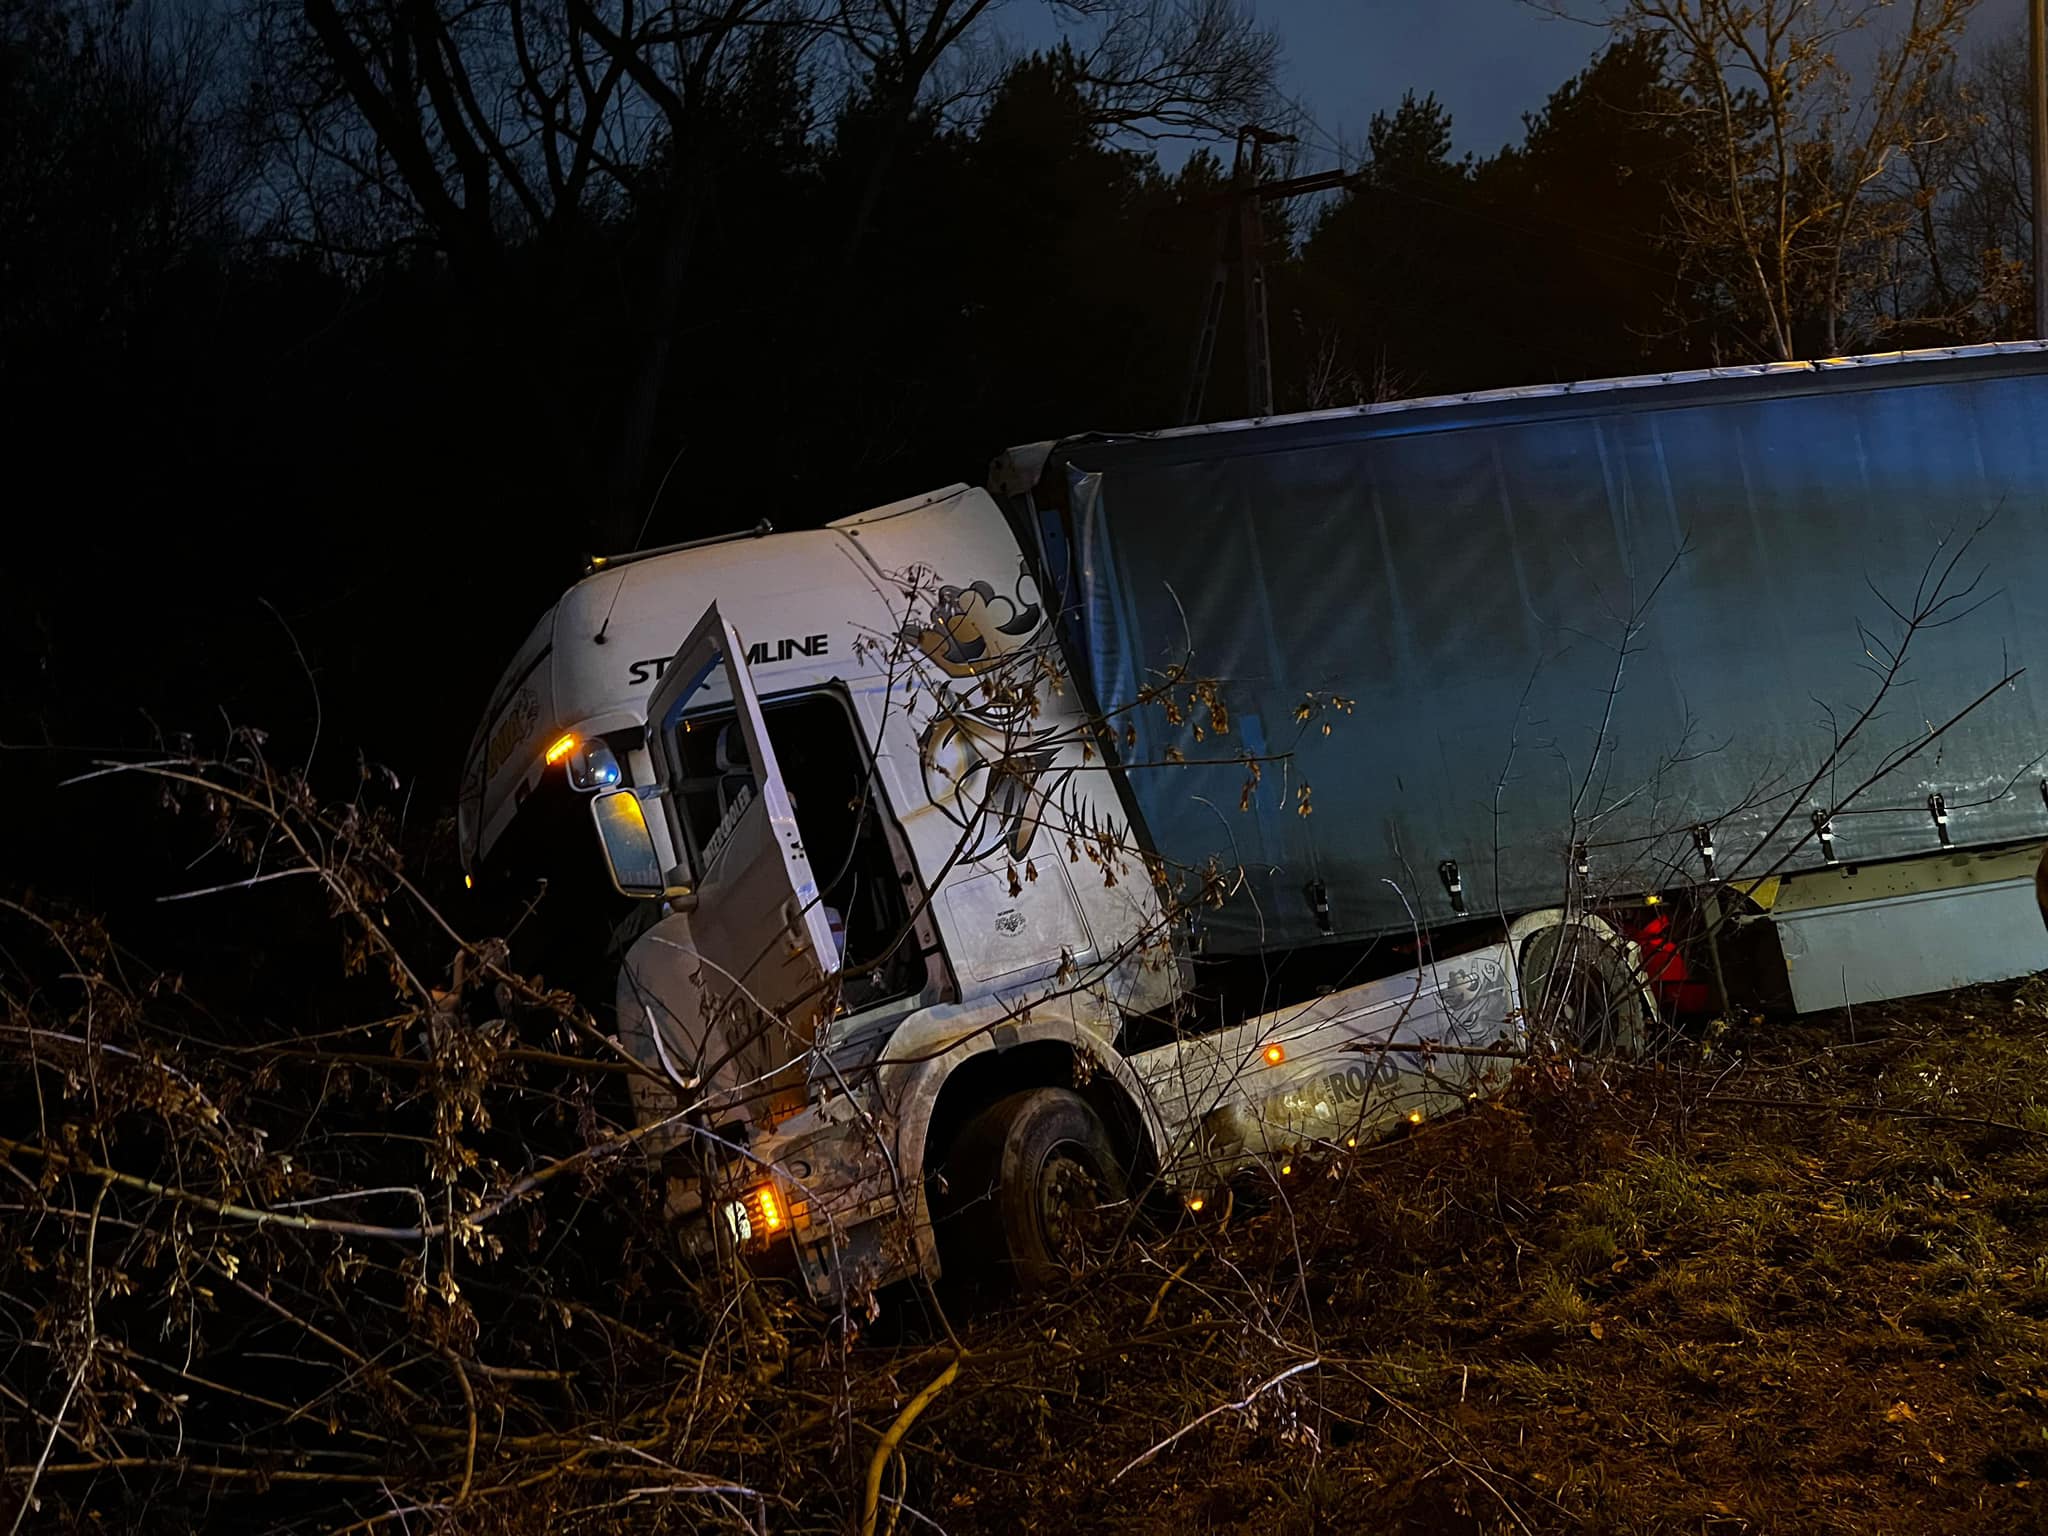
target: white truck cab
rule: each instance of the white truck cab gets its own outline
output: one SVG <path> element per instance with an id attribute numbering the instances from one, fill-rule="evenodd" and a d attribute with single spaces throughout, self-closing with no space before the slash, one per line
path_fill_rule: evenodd
<path id="1" fill-rule="evenodd" d="M 564 595 L 517 654 L 471 744 L 459 822 L 466 870 L 489 879 L 493 853 L 540 800 L 567 805 L 634 912 L 618 929 L 617 1037 L 644 1069 L 631 1084 L 649 1148 L 674 1161 L 673 1209 L 696 1230 L 795 1257 L 814 1297 L 836 1299 L 965 1260 L 1033 1284 L 1073 1259 L 1076 1234 L 1151 1186 L 1198 1205 L 1217 1177 L 1251 1162 L 1283 1167 L 1314 1144 L 1336 1147 L 1467 1100 L 1522 1041 L 1522 970 L 1534 935 L 1560 932 L 1560 912 L 1525 918 L 1499 942 L 1246 1019 L 1193 1006 L 1172 873 L 1148 855 L 1065 660 L 1026 552 L 987 492 L 958 485 L 805 532 L 755 534 L 600 563 Z M 1593 918 L 1572 919 L 1609 1004 L 1639 1025 L 1643 993 L 1630 950 Z M 1562 973 L 1570 947 L 1551 943 L 1543 974 Z"/>

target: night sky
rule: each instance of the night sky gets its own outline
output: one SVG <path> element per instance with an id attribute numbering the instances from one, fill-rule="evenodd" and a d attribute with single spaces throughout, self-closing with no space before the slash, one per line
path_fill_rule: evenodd
<path id="1" fill-rule="evenodd" d="M 1522 136 L 1522 114 L 1537 109 L 1557 86 L 1581 68 L 1606 40 L 1606 29 L 1557 17 L 1521 0 L 1253 0 L 1256 15 L 1279 33 L 1284 48 L 1283 89 L 1308 112 L 1300 158 L 1302 169 L 1316 169 L 1342 159 L 1354 162 L 1372 113 L 1396 106 L 1405 90 L 1434 92 L 1452 113 L 1456 149 L 1486 156 Z M 1979 0 L 1966 49 L 2024 25 L 2025 0 Z M 1059 30 L 1043 13 L 1018 7 L 1001 14 L 997 29 L 1016 46 L 1040 46 Z M 1571 8 L 1590 16 L 1605 10 L 1598 0 L 1577 0 Z M 1182 157 L 1169 145 L 1161 158 L 1174 164 Z"/>
<path id="2" fill-rule="evenodd" d="M 1554 87 L 1581 68 L 1606 39 L 1604 29 L 1564 21 L 1512 0 L 1261 0 L 1257 13 L 1280 32 L 1285 50 L 1287 88 L 1307 110 L 1322 134 L 1302 133 L 1311 150 L 1335 155 L 1326 135 L 1353 149 L 1362 142 L 1371 113 L 1396 105 L 1405 90 L 1433 91 L 1452 112 L 1457 148 L 1487 155 L 1521 136 L 1521 115 L 1538 107 Z"/>

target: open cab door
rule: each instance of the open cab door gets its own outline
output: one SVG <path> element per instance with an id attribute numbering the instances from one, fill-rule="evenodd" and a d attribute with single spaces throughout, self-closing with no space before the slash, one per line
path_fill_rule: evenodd
<path id="1" fill-rule="evenodd" d="M 680 864 L 665 880 L 670 889 L 686 888 L 687 953 L 676 956 L 693 974 L 697 1018 L 676 1020 L 697 1047 L 694 1071 L 713 1095 L 725 1088 L 757 1125 L 779 1120 L 805 1102 L 807 1055 L 832 1007 L 841 957 L 746 664 L 744 644 L 714 603 L 678 651 L 649 702 L 649 740 L 663 807 Z"/>

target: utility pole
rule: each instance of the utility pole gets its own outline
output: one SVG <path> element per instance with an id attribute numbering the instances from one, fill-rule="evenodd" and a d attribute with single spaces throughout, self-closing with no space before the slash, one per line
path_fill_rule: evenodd
<path id="1" fill-rule="evenodd" d="M 1232 222 L 1228 212 L 1244 194 L 1244 138 L 1240 135 L 1234 160 L 1231 190 L 1224 194 L 1223 210 L 1217 222 L 1217 242 L 1210 283 L 1205 293 L 1195 339 L 1181 419 L 1183 426 L 1199 422 L 1227 294 L 1232 230 Z"/>
<path id="2" fill-rule="evenodd" d="M 1243 282 L 1247 413 L 1255 418 L 1274 414 L 1265 273 L 1263 262 L 1264 228 L 1259 204 L 1272 195 L 1260 179 L 1263 147 L 1269 143 L 1293 143 L 1295 139 L 1248 124 L 1238 131 L 1229 191 L 1188 206 L 1214 206 L 1218 211 L 1216 256 L 1197 331 L 1182 415 L 1183 425 L 1199 421 L 1225 304 L 1233 243 Z"/>
<path id="3" fill-rule="evenodd" d="M 1263 260 L 1265 234 L 1261 206 L 1266 203 L 1360 184 L 1361 173 L 1337 170 L 1271 181 L 1260 181 L 1264 145 L 1294 143 L 1294 138 L 1249 125 L 1240 130 L 1229 189 L 1179 206 L 1183 212 L 1213 209 L 1217 212 L 1215 263 L 1198 322 L 1182 416 L 1184 426 L 1199 422 L 1226 299 L 1233 244 L 1244 287 L 1244 307 L 1247 414 L 1254 417 L 1272 415 L 1275 409 L 1266 278 Z"/>
<path id="4" fill-rule="evenodd" d="M 1274 401 L 1266 279 L 1263 259 L 1265 233 L 1259 200 L 1247 196 L 1238 203 L 1244 307 L 1244 333 L 1248 415 L 1261 418 L 1274 414 Z M 1263 145 L 1270 135 L 1258 134 L 1252 138 L 1246 183 L 1255 187 L 1260 178 Z"/>
<path id="5" fill-rule="evenodd" d="M 2029 89 L 2032 125 L 2032 187 L 2034 298 L 2034 337 L 2048 339 L 2048 0 L 2031 0 Z"/>

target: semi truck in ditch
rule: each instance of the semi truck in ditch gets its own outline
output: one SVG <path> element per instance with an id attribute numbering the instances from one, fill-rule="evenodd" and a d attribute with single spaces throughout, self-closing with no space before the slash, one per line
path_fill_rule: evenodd
<path id="1" fill-rule="evenodd" d="M 645 1146 L 669 1168 L 683 1231 L 789 1261 L 820 1300 L 965 1267 L 1031 1285 L 1059 1274 L 1150 1197 L 1198 1208 L 1249 1165 L 1284 1180 L 1301 1160 L 1470 1103 L 1540 1034 L 1586 1051 L 1639 1049 L 1678 986 L 1809 1010 L 2020 974 L 2048 964 L 2031 878 L 2048 824 L 2048 715 L 2032 661 L 2048 647 L 2048 343 L 2010 344 L 1457 395 L 1145 434 L 1091 435 L 1009 451 L 987 477 L 830 522 L 596 560 L 534 628 L 491 697 L 465 765 L 458 828 L 474 882 L 548 880 L 612 992 Z M 1678 912 L 1704 937 L 1689 961 L 1661 937 Z"/>

